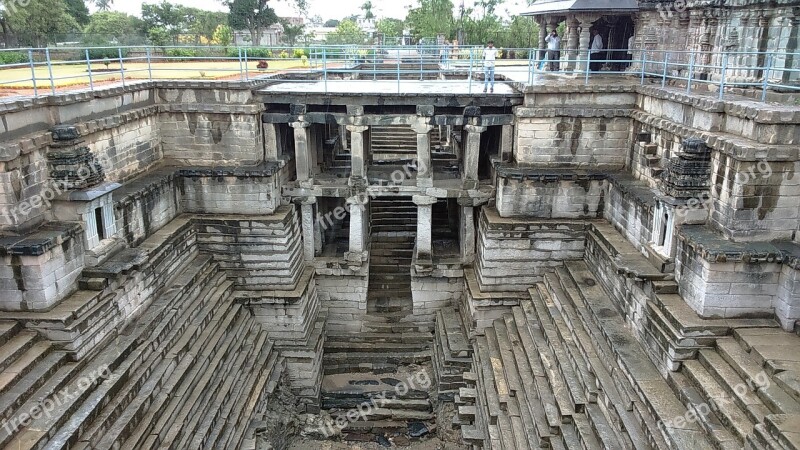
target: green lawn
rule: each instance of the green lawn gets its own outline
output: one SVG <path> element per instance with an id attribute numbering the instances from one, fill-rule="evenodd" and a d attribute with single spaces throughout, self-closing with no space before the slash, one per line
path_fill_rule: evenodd
<path id="1" fill-rule="evenodd" d="M 241 72 L 239 61 L 193 61 L 161 62 L 152 64 L 152 79 L 220 79 L 238 76 Z M 53 67 L 53 75 L 57 87 L 88 84 L 90 79 L 86 64 L 63 64 L 55 63 Z M 30 68 L 0 69 L 0 89 L 5 88 L 25 89 L 34 87 Z M 269 61 L 269 69 L 263 70 L 257 69 L 257 61 L 252 61 L 247 64 L 248 71 L 251 75 L 294 69 L 301 70 L 307 68 L 299 59 Z M 111 63 L 108 68 L 117 72 L 113 73 L 94 72 L 107 69 L 100 61 L 92 64 L 92 80 L 98 82 L 120 80 L 119 63 Z M 124 63 L 126 79 L 149 79 L 148 64 L 138 63 Z M 50 87 L 49 72 L 47 66 L 36 66 L 35 71 L 38 87 Z"/>

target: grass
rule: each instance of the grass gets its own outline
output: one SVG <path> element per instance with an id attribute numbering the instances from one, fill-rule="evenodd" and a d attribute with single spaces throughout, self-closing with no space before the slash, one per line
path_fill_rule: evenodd
<path id="1" fill-rule="evenodd" d="M 240 75 L 241 71 L 238 60 L 230 61 L 181 61 L 152 63 L 152 79 L 220 79 Z M 52 68 L 56 87 L 61 87 L 89 84 L 89 74 L 86 64 L 71 64 L 55 63 Z M 18 68 L 0 70 L 0 89 L 29 89 L 34 87 L 29 66 Z M 304 69 L 303 63 L 299 59 L 269 60 L 269 69 L 263 71 L 257 68 L 257 61 L 248 61 L 247 68 L 249 73 L 269 73 L 277 71 L 295 69 Z M 102 62 L 92 62 L 92 80 L 96 82 L 114 81 L 121 78 L 119 71 L 121 65 L 117 62 L 113 62 L 107 67 L 116 72 L 96 72 L 107 68 Z M 144 62 L 124 63 L 126 80 L 149 79 L 148 65 Z M 50 87 L 48 66 L 40 65 L 35 68 L 36 83 L 38 87 Z"/>

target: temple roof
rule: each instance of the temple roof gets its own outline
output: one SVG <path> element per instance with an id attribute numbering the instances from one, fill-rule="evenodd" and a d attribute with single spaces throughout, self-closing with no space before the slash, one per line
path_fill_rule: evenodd
<path id="1" fill-rule="evenodd" d="M 605 11 L 612 12 L 618 12 L 639 11 L 638 0 L 537 0 L 528 11 L 522 13 L 522 15 L 538 15 L 555 13 L 578 12 L 582 12 L 586 11 L 591 12 Z"/>

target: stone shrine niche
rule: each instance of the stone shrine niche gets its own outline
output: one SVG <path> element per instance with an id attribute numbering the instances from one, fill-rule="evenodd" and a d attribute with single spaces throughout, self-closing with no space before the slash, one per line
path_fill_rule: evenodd
<path id="1" fill-rule="evenodd" d="M 116 182 L 105 182 L 105 169 L 81 138 L 76 126 L 64 125 L 55 127 L 51 130 L 54 141 L 47 155 L 53 189 L 57 191 L 53 203 L 53 215 L 57 221 L 80 222 L 84 230 L 84 244 L 89 261 L 99 262 L 116 246 L 113 239 L 117 233 L 113 204 L 112 192 L 121 186 Z"/>

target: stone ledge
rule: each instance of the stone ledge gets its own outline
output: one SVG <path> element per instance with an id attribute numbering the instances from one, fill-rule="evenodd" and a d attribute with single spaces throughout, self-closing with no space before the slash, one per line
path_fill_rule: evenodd
<path id="1" fill-rule="evenodd" d="M 644 124 L 664 130 L 682 137 L 695 137 L 701 139 L 711 148 L 737 160 L 744 161 L 758 161 L 762 160 L 773 161 L 795 161 L 800 160 L 800 149 L 793 145 L 766 145 L 744 138 L 724 133 L 708 132 L 692 128 L 640 111 L 633 111 L 632 118 Z"/>
<path id="2" fill-rule="evenodd" d="M 692 226 L 684 226 L 677 236 L 679 240 L 695 250 L 704 259 L 712 263 L 738 262 L 753 263 L 770 263 L 785 264 L 796 270 L 800 270 L 800 245 L 790 241 L 768 242 L 735 242 L 727 239 L 707 226 L 703 225 L 696 225 Z"/>
<path id="3" fill-rule="evenodd" d="M 634 109 L 632 108 L 600 108 L 588 105 L 586 106 L 545 107 L 519 107 L 515 108 L 515 116 L 518 118 L 542 118 L 561 117 L 584 118 L 605 118 L 630 117 Z"/>
<path id="4" fill-rule="evenodd" d="M 39 256 L 43 255 L 50 250 L 76 237 L 84 230 L 80 223 L 64 222 L 51 222 L 44 225 L 26 235 L 8 235 L 4 236 L 0 235 L 0 256 L 16 255 L 27 256 Z"/>
<path id="5" fill-rule="evenodd" d="M 683 91 L 678 91 L 674 89 L 649 86 L 641 86 L 637 89 L 640 94 L 688 105 L 706 112 L 721 113 L 765 124 L 795 124 L 800 123 L 800 108 L 771 104 L 760 103 L 750 99 L 743 99 L 742 101 L 720 100 L 705 95 L 693 94 L 688 94 Z"/>
<path id="6" fill-rule="evenodd" d="M 138 120 L 152 116 L 156 114 L 158 108 L 154 105 L 151 105 L 103 118 L 88 121 L 75 125 L 82 138 L 83 139 L 92 134 L 116 128 Z M 23 137 L 11 143 L 3 143 L 0 147 L 0 162 L 5 162 L 12 161 L 22 155 L 28 154 L 36 149 L 49 145 L 53 142 L 51 131 L 41 131 Z"/>
<path id="7" fill-rule="evenodd" d="M 208 104 L 172 103 L 170 104 L 161 104 L 157 105 L 158 113 L 197 113 L 220 114 L 246 114 L 253 115 L 260 114 L 263 108 L 261 105 L 249 104 L 242 105 L 226 104 Z"/>
<path id="8" fill-rule="evenodd" d="M 498 177 L 520 180 L 528 180 L 546 182 L 571 181 L 585 181 L 604 180 L 610 177 L 609 172 L 604 172 L 581 169 L 562 169 L 515 163 L 501 162 L 495 162 L 494 167 Z"/>

